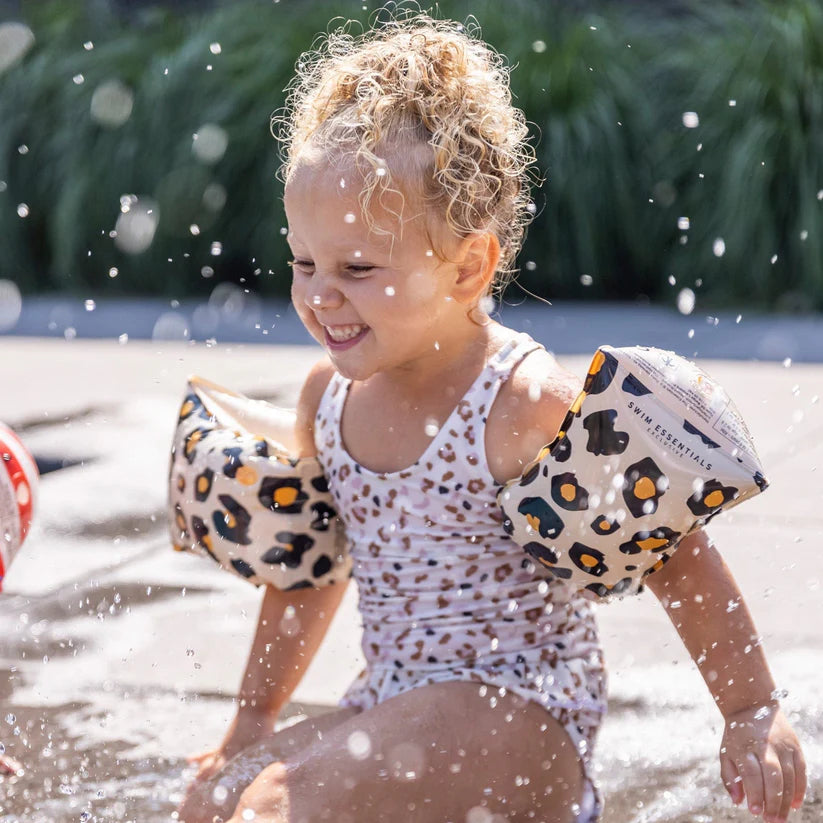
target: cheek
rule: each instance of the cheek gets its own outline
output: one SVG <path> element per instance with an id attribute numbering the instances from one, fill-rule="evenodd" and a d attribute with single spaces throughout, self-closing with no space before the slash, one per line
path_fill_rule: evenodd
<path id="1" fill-rule="evenodd" d="M 306 302 L 305 286 L 299 282 L 296 277 L 292 280 L 291 289 L 291 300 L 299 317 L 304 325 L 311 332 L 317 324 Z"/>
<path id="2" fill-rule="evenodd" d="M 415 302 L 421 303 L 436 299 L 438 291 L 438 284 L 436 278 L 429 273 L 419 272 L 414 272 L 407 280 L 405 284 L 406 297 Z"/>

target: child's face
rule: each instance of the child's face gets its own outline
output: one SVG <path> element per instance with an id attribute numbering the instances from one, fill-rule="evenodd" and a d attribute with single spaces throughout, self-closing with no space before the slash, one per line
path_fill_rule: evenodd
<path id="1" fill-rule="evenodd" d="M 288 240 L 294 256 L 292 300 L 303 323 L 316 340 L 323 345 L 337 370 L 346 377 L 363 380 L 378 372 L 426 364 L 427 359 L 442 357 L 468 321 L 467 308 L 451 296 L 459 272 L 456 263 L 444 261 L 433 251 L 422 213 L 407 196 L 402 220 L 375 203 L 371 208 L 373 229 L 365 222 L 358 200 L 362 180 L 355 170 L 338 171 L 324 165 L 305 165 L 295 170 L 285 192 L 285 207 L 289 225 Z M 389 208 L 400 208 L 400 197 L 390 194 Z M 455 237 L 445 251 L 457 251 L 460 241 Z"/>

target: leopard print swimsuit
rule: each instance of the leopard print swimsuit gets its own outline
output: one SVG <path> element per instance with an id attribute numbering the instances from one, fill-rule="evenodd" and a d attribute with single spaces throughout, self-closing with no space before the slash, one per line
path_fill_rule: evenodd
<path id="1" fill-rule="evenodd" d="M 500 509 L 495 498 L 498 488 L 486 460 L 484 441 L 486 417 L 500 388 L 517 364 L 540 346 L 526 335 L 518 335 L 494 354 L 419 459 L 405 470 L 379 473 L 360 465 L 348 454 L 342 441 L 340 424 L 350 382 L 335 373 L 323 395 L 316 418 L 315 437 L 319 457 L 349 537 L 363 626 L 363 650 L 367 665 L 343 698 L 342 705 L 365 709 L 412 688 L 444 681 L 471 681 L 485 687 L 494 706 L 494 693 L 512 692 L 542 705 L 563 725 L 582 757 L 587 785 L 579 822 L 597 820 L 601 806 L 590 775 L 592 745 L 605 709 L 605 673 L 595 622 L 589 603 L 557 581 L 541 578 L 527 554 L 504 533 Z"/>

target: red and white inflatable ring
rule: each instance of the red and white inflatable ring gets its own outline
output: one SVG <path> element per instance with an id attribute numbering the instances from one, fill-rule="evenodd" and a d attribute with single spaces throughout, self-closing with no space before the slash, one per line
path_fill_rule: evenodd
<path id="1" fill-rule="evenodd" d="M 14 432 L 0 422 L 0 589 L 7 569 L 30 530 L 37 492 L 38 472 L 35 461 Z"/>

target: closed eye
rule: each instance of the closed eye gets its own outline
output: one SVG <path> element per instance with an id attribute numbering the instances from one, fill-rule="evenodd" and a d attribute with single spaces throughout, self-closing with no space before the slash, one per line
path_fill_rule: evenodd
<path id="1" fill-rule="evenodd" d="M 352 264 L 343 266 L 343 273 L 355 279 L 359 279 L 367 276 L 375 270 L 375 266 L 367 264 Z M 313 275 L 315 268 L 315 264 L 308 260 L 300 259 L 288 260 L 288 265 L 296 272 L 307 275 Z"/>
<path id="2" fill-rule="evenodd" d="M 355 278 L 364 277 L 373 271 L 375 267 L 370 265 L 347 265 L 345 271 Z"/>
<path id="3" fill-rule="evenodd" d="M 288 265 L 295 271 L 305 274 L 311 274 L 314 269 L 314 265 L 312 262 L 304 260 L 295 259 L 288 261 Z"/>

